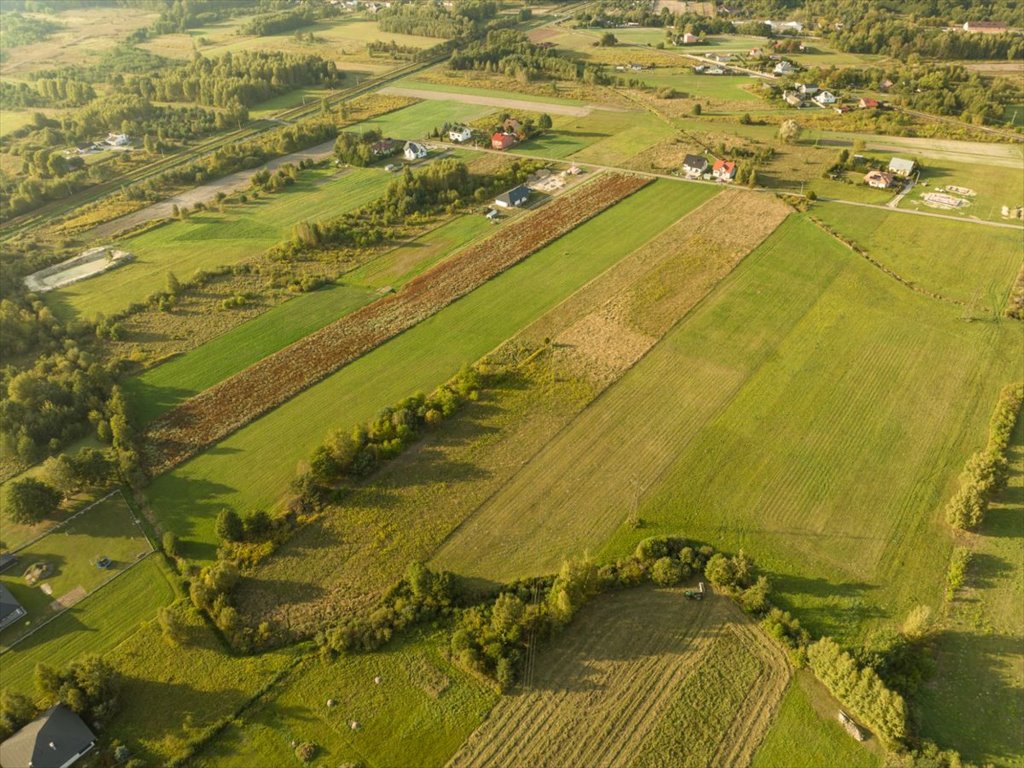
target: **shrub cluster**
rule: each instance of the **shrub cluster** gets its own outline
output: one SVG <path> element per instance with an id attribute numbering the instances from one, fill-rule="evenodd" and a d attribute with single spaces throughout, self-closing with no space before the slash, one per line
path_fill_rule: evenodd
<path id="1" fill-rule="evenodd" d="M 114 668 L 96 654 L 87 654 L 60 671 L 41 663 L 36 666 L 34 676 L 36 691 L 39 699 L 49 705 L 59 701 L 97 726 L 107 721 L 116 713 L 120 699 L 121 678 Z"/>
<path id="2" fill-rule="evenodd" d="M 239 571 L 235 564 L 227 560 L 219 560 L 212 565 L 204 567 L 193 577 L 189 586 L 190 599 L 197 608 L 206 611 L 217 627 L 230 639 L 235 639 L 240 626 L 238 614 L 232 603 L 230 593 L 239 580 Z"/>
<path id="3" fill-rule="evenodd" d="M 317 642 L 324 649 L 335 652 L 375 650 L 388 642 L 394 634 L 416 624 L 450 613 L 456 596 L 456 591 L 451 574 L 446 572 L 434 573 L 421 563 L 416 562 L 410 565 L 403 579 L 387 593 L 378 608 L 367 616 L 352 617 L 318 635 Z"/>
<path id="4" fill-rule="evenodd" d="M 953 550 L 951 555 L 947 573 L 947 580 L 946 599 L 951 600 L 957 590 L 964 584 L 968 567 L 972 558 L 972 554 L 971 550 L 963 547 L 958 547 Z"/>
<path id="5" fill-rule="evenodd" d="M 946 511 L 947 520 L 952 527 L 963 530 L 972 530 L 977 528 L 984 518 L 991 500 L 1001 489 L 1006 482 L 1007 462 L 1007 451 L 1012 432 L 1024 401 L 1024 385 L 1019 384 L 1006 387 L 1001 394 L 991 419 L 988 444 L 985 449 L 971 456 L 961 477 L 960 489 L 949 502 Z"/>

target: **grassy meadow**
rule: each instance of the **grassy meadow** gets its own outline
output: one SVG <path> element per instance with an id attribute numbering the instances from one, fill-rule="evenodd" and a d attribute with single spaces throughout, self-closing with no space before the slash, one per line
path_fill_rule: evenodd
<path id="1" fill-rule="evenodd" d="M 415 632 L 373 653 L 346 655 L 332 662 L 311 657 L 241 717 L 229 725 L 221 737 L 197 756 L 195 765 L 245 768 L 257 764 L 290 765 L 295 759 L 293 742 L 311 741 L 318 746 L 312 766 L 334 766 L 347 763 L 402 768 L 443 765 L 492 707 L 498 695 L 476 678 L 453 666 L 447 658 L 448 632 Z M 330 698 L 338 703 L 332 708 L 325 704 Z"/>
<path id="2" fill-rule="evenodd" d="M 93 592 L 118 575 L 134 566 L 139 558 L 152 550 L 151 545 L 134 521 L 134 513 L 121 494 L 117 493 L 67 521 L 41 539 L 18 551 L 18 563 L 0 574 L 0 580 L 27 612 L 27 616 L 0 633 L 3 648 L 9 647 L 30 629 L 42 624 L 60 608 L 52 603 L 66 597 L 70 602 Z M 27 584 L 22 574 L 35 563 L 46 563 L 50 572 L 34 585 Z M 96 566 L 97 559 L 105 556 L 112 562 L 108 569 Z"/>
<path id="3" fill-rule="evenodd" d="M 967 313 L 988 318 L 1001 314 L 1014 278 L 1021 267 L 1021 231 L 973 226 L 969 224 L 942 220 L 925 220 L 885 210 L 826 203 L 815 207 L 814 213 L 839 233 L 861 246 L 874 258 L 883 263 L 902 277 L 925 289 L 965 303 Z"/>
<path id="4" fill-rule="evenodd" d="M 596 110 L 583 117 L 552 115 L 553 131 L 515 146 L 516 152 L 554 159 L 570 159 L 602 165 L 624 165 L 638 153 L 675 135 L 675 131 L 657 117 L 646 112 L 617 112 Z"/>
<path id="5" fill-rule="evenodd" d="M 157 608 L 170 603 L 174 598 L 173 577 L 159 555 L 152 555 L 98 592 L 87 597 L 0 656 L 0 665 L 3 671 L 0 689 L 32 695 L 34 667 L 41 662 L 56 667 L 70 663 L 87 653 L 106 654 L 139 630 L 141 623 L 153 619 Z"/>
<path id="6" fill-rule="evenodd" d="M 1009 453 L 1010 471 L 1007 487 L 994 501 L 978 534 L 963 542 L 974 551 L 964 588 L 959 590 L 946 612 L 936 641 L 938 674 L 923 690 L 918 709 L 922 734 L 945 748 L 955 748 L 973 763 L 1020 767 L 1024 749 L 1024 733 L 1019 726 L 1024 719 L 1024 656 L 1020 653 L 1024 638 L 1024 619 L 1019 608 L 1024 601 L 1024 420 L 1019 419 Z"/>
<path id="7" fill-rule="evenodd" d="M 838 704 L 808 671 L 798 671 L 786 694 L 779 711 L 753 760 L 752 768 L 818 768 L 825 765 L 846 768 L 880 768 L 882 761 L 879 755 L 856 742 L 837 720 Z"/>
<path id="8" fill-rule="evenodd" d="M 188 555 L 209 560 L 214 554 L 213 522 L 218 510 L 227 504 L 243 512 L 274 504 L 285 491 L 299 463 L 305 460 L 330 427 L 348 428 L 371 417 L 377 410 L 418 390 L 429 391 L 454 374 L 460 366 L 477 359 L 704 200 L 714 190 L 664 181 L 653 183 L 411 329 L 345 367 L 322 382 L 173 471 L 155 480 L 146 492 L 160 521 L 187 541 Z"/>
<path id="9" fill-rule="evenodd" d="M 150 294 L 164 290 L 167 273 L 172 271 L 182 280 L 189 278 L 197 271 L 240 262 L 258 254 L 289 236 L 293 225 L 302 221 L 332 217 L 359 207 L 378 197 L 392 180 L 389 174 L 377 169 L 356 169 L 339 173 L 331 169 L 314 169 L 301 172 L 296 183 L 279 193 L 267 194 L 243 204 L 232 204 L 222 213 L 216 210 L 194 213 L 185 221 L 174 221 L 118 242 L 118 246 L 134 254 L 135 260 L 124 266 L 85 281 L 45 294 L 46 302 L 60 319 L 89 318 L 122 310 L 132 303 L 144 301 Z"/>
<path id="10" fill-rule="evenodd" d="M 773 574 L 781 601 L 814 631 L 853 640 L 872 621 L 899 619 L 916 603 L 938 604 L 951 542 L 940 511 L 967 454 L 978 447 L 999 388 L 1013 377 L 1012 354 L 1020 329 L 1007 323 L 963 323 L 954 308 L 914 294 L 800 217 L 791 217 L 663 341 L 537 456 L 446 543 L 440 565 L 495 581 L 554 570 L 563 555 L 589 550 L 605 557 L 631 550 L 640 537 L 683 533 L 732 551 L 743 548 Z M 624 525 L 635 501 L 644 525 L 639 531 Z"/>
<path id="11" fill-rule="evenodd" d="M 439 100 L 435 101 L 421 101 L 399 110 L 355 124 L 346 130 L 355 131 L 378 130 L 384 135 L 398 139 L 409 140 L 423 139 L 436 128 L 440 129 L 446 123 L 467 123 L 494 113 L 497 108 L 485 105 L 468 104 L 454 101 Z"/>
<path id="12" fill-rule="evenodd" d="M 376 298 L 374 291 L 359 286 L 331 284 L 311 293 L 297 296 L 240 325 L 199 347 L 151 369 L 125 383 L 124 389 L 138 423 L 147 423 L 171 407 L 251 365 L 266 356 L 323 327 Z"/>

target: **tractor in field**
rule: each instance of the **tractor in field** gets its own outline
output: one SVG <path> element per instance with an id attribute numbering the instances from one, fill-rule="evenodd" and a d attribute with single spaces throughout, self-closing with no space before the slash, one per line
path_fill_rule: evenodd
<path id="1" fill-rule="evenodd" d="M 688 590 L 684 591 L 684 596 L 690 599 L 697 600 L 702 600 L 705 593 L 704 584 L 702 580 L 699 584 L 699 588 L 694 590 Z"/>

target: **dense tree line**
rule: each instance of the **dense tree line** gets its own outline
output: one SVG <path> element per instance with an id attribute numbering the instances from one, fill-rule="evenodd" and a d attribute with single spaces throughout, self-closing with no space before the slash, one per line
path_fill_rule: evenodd
<path id="1" fill-rule="evenodd" d="M 1012 433 L 1024 402 L 1024 384 L 1007 386 L 1002 392 L 994 410 L 990 423 L 988 444 L 985 449 L 972 455 L 968 460 L 961 478 L 959 490 L 950 501 L 946 510 L 947 521 L 954 527 L 959 529 L 974 530 L 982 523 L 992 498 L 1005 486 L 1008 469 L 1007 453 Z"/>
<path id="2" fill-rule="evenodd" d="M 274 51 L 243 51 L 235 53 L 228 52 L 215 60 L 196 55 L 187 65 L 157 74 L 135 76 L 128 79 L 124 86 L 132 93 L 156 101 L 183 102 L 224 107 L 237 103 L 250 106 L 276 95 L 310 84 L 335 83 L 341 77 L 334 63 L 312 54 L 297 54 Z"/>
<path id="3" fill-rule="evenodd" d="M 253 17 L 247 22 L 238 28 L 237 35 L 267 36 L 300 28 L 315 23 L 316 17 L 310 8 L 289 10 L 270 14 L 260 14 Z"/>
<path id="4" fill-rule="evenodd" d="M 602 67 L 584 63 L 558 54 L 555 50 L 535 45 L 529 41 L 524 33 L 514 30 L 491 30 L 484 39 L 462 46 L 452 54 L 447 66 L 454 70 L 475 70 L 501 73 L 524 81 L 547 78 L 563 80 L 580 80 L 584 82 L 601 84 L 610 82 Z"/>
<path id="5" fill-rule="evenodd" d="M 17 12 L 5 12 L 3 19 L 3 33 L 0 37 L 0 49 L 8 49 L 45 40 L 62 28 L 61 24 L 50 20 L 32 16 L 26 16 Z"/>
<path id="6" fill-rule="evenodd" d="M 480 34 L 488 20 L 493 19 L 497 15 L 498 4 L 492 0 L 465 0 L 459 2 L 450 10 L 440 6 L 413 4 L 395 4 L 379 11 L 376 18 L 381 31 L 441 38 L 468 38 Z"/>
<path id="7" fill-rule="evenodd" d="M 367 51 L 371 57 L 382 56 L 387 56 L 392 59 L 397 60 L 416 60 L 417 56 L 422 50 L 414 46 L 399 45 L 393 39 L 389 42 L 379 41 L 370 41 L 367 45 Z"/>
<path id="8" fill-rule="evenodd" d="M 254 10 L 252 0 L 173 0 L 164 4 L 159 19 L 153 24 L 152 31 L 156 35 L 185 32 L 192 28 L 203 26 L 231 16 L 236 13 L 250 13 Z M 261 2 L 256 9 L 267 4 Z"/>
<path id="9" fill-rule="evenodd" d="M 92 86 L 88 83 L 62 77 L 56 78 L 39 78 L 31 85 L 21 82 L 17 83 L 5 81 L 0 82 L 0 107 L 8 109 L 20 109 L 36 107 L 71 107 L 80 106 L 95 98 L 96 94 Z"/>
<path id="10" fill-rule="evenodd" d="M 393 155 L 400 151 L 402 146 L 400 142 L 395 141 L 388 151 L 378 150 L 383 154 L 374 154 L 373 145 L 383 139 L 379 130 L 368 130 L 361 133 L 349 132 L 344 132 L 339 135 L 334 148 L 334 154 L 338 161 L 342 163 L 359 167 L 365 167 L 381 157 Z"/>
<path id="11" fill-rule="evenodd" d="M 120 674 L 107 662 L 95 654 L 87 654 L 63 669 L 58 670 L 41 663 L 36 666 L 34 676 L 37 698 L 48 706 L 60 702 L 64 704 L 98 728 L 107 723 L 118 710 L 122 682 Z"/>

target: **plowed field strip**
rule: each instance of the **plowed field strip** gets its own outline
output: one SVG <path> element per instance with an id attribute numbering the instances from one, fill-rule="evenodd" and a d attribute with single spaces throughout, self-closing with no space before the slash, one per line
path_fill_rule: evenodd
<path id="1" fill-rule="evenodd" d="M 433 314 L 648 183 L 649 179 L 606 172 L 572 193 L 559 198 L 538 211 L 498 231 L 493 237 L 471 246 L 426 273 L 407 283 L 403 290 L 367 306 L 277 352 L 193 398 L 154 422 L 146 433 L 148 451 L 144 458 L 151 475 L 162 473 L 282 403 L 354 359 Z"/>

